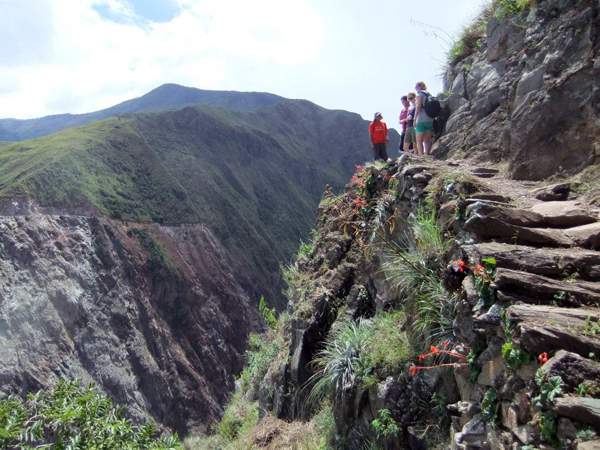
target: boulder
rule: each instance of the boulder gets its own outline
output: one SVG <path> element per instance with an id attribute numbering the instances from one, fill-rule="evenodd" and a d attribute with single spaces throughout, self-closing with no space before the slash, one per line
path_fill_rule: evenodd
<path id="1" fill-rule="evenodd" d="M 474 448 L 487 448 L 487 428 L 485 422 L 479 418 L 476 417 L 471 419 L 455 437 L 455 443 L 458 445 L 465 444 Z"/>
<path id="2" fill-rule="evenodd" d="M 560 350 L 544 364 L 544 368 L 547 372 L 549 376 L 561 376 L 564 384 L 563 390 L 569 392 L 575 391 L 580 384 L 587 380 L 596 380 L 600 381 L 600 364 L 571 352 Z"/>
<path id="3" fill-rule="evenodd" d="M 533 190 L 532 192 L 538 200 L 547 201 L 558 201 L 567 199 L 570 191 L 571 185 L 570 183 L 559 183 L 553 185 L 547 186 Z"/>

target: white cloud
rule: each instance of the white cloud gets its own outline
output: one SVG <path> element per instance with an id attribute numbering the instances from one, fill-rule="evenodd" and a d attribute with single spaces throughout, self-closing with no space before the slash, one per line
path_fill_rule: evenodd
<path id="1" fill-rule="evenodd" d="M 65 112 L 79 113 L 99 109 L 144 93 L 166 82 L 175 82 L 208 89 L 227 88 L 226 84 L 237 59 L 244 57 L 260 63 L 273 62 L 278 65 L 293 66 L 318 58 L 320 22 L 310 9 L 299 1 L 280 2 L 271 0 L 217 2 L 181 1 L 181 13 L 167 23 L 148 22 L 136 17 L 130 3 L 119 0 L 55 0 L 51 2 L 40 0 L 7 0 L 12 13 L 0 19 L 0 27 L 6 42 L 15 43 L 26 37 L 19 31 L 33 16 L 35 23 L 44 24 L 23 53 L 15 44 L 1 55 L 13 64 L 0 69 L 0 117 L 28 118 Z M 13 23 L 11 30 L 5 27 L 10 19 Z M 307 26 L 313 30 L 308 38 L 306 34 Z"/>
<path id="2" fill-rule="evenodd" d="M 97 110 L 143 94 L 163 83 L 172 82 L 205 89 L 246 90 L 266 91 L 293 98 L 306 98 L 325 107 L 356 111 L 368 119 L 376 109 L 382 111 L 392 126 L 399 109 L 399 97 L 414 86 L 414 81 L 422 79 L 438 91 L 442 85 L 436 78 L 440 64 L 434 60 L 444 58 L 440 43 L 410 23 L 410 17 L 437 25 L 452 33 L 459 27 L 465 16 L 480 0 L 420 0 L 418 10 L 407 0 L 385 0 L 375 3 L 353 0 L 222 0 L 218 2 L 203 0 L 161 0 L 175 3 L 178 13 L 169 21 L 153 22 L 137 16 L 131 2 L 125 0 L 0 0 L 0 42 L 8 44 L 0 46 L 0 117 L 30 118 L 66 112 L 79 113 Z"/>

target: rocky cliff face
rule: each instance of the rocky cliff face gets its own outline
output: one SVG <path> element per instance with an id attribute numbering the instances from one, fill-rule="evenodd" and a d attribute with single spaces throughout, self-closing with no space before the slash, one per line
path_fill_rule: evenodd
<path id="1" fill-rule="evenodd" d="M 434 148 L 434 154 L 467 157 L 506 164 L 509 175 L 514 179 L 529 180 L 540 180 L 562 172 L 573 173 L 600 159 L 600 87 L 597 81 L 600 77 L 600 7 L 595 0 L 546 0 L 532 3 L 531 11 L 498 19 L 498 9 L 491 13 L 481 44 L 482 49 L 449 68 L 445 76 L 447 98 L 448 116 L 443 135 Z"/>
<path id="2" fill-rule="evenodd" d="M 58 378 L 77 378 L 96 383 L 118 403 L 126 405 L 133 418 L 150 418 L 181 433 L 205 429 L 219 417 L 233 384 L 232 374 L 241 371 L 248 333 L 259 329 L 259 320 L 249 278 L 210 231 L 202 225 L 163 226 L 134 224 L 100 217 L 38 214 L 28 207 L 26 212 L 0 216 L 0 381 L 0 392 L 22 394 L 53 385 Z"/>
<path id="3" fill-rule="evenodd" d="M 527 445 L 543 448 L 594 448 L 600 441 L 582 442 L 600 431 L 600 364 L 596 361 L 600 350 L 600 211 L 589 205 L 599 192 L 583 194 L 563 185 L 563 194 L 557 197 L 557 186 L 527 185 L 500 178 L 496 169 L 454 162 L 448 165 L 405 156 L 387 169 L 368 169 L 338 197 L 325 196 L 317 218 L 318 232 L 313 253 L 297 261 L 298 270 L 290 306 L 292 317 L 287 353 L 271 366 L 260 398 L 262 408 L 290 421 L 309 418 L 316 406 L 310 394 L 316 378 L 327 378 L 340 447 L 359 448 L 376 441 L 384 448 L 431 448 L 450 441 L 450 448 L 516 448 Z M 378 318 L 392 311 L 404 312 L 407 318 L 403 325 L 416 352 L 395 365 L 383 364 L 372 356 L 374 343 L 362 347 L 336 332 L 348 321 L 377 328 Z M 447 245 L 441 254 L 425 256 L 418 248 L 428 242 L 426 222 L 419 222 L 424 207 L 432 208 Z M 398 279 L 393 268 L 408 261 L 411 266 L 432 271 L 417 284 L 409 284 L 410 268 Z M 318 361 L 325 350 L 349 356 L 347 367 L 341 359 L 324 368 Z M 382 437 L 381 430 L 392 422 L 399 430 Z M 438 287 L 431 289 L 428 278 L 439 277 Z M 547 396 L 552 386 L 559 386 L 551 400 Z M 345 375 L 344 382 L 335 382 L 334 374 Z M 430 310 L 427 305 L 430 298 L 437 299 Z M 378 337 L 384 343 L 391 334 Z M 392 420 L 381 418 L 385 410 Z"/>

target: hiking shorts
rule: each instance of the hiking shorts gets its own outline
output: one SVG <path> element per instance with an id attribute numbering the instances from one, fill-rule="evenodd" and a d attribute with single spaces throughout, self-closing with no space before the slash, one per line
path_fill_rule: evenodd
<path id="1" fill-rule="evenodd" d="M 407 127 L 407 128 L 404 139 L 404 143 L 414 143 L 416 142 L 416 138 L 415 131 L 414 127 Z"/>
<path id="2" fill-rule="evenodd" d="M 429 121 L 427 122 L 421 122 L 417 123 L 416 128 L 416 133 L 424 133 L 426 132 L 433 133 L 433 121 Z"/>

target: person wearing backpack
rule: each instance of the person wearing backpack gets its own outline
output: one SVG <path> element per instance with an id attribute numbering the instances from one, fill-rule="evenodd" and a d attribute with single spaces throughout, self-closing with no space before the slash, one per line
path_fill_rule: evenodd
<path id="1" fill-rule="evenodd" d="M 383 160 L 384 162 L 388 160 L 386 145 L 388 141 L 389 143 L 387 125 L 381 120 L 383 117 L 379 111 L 374 114 L 374 120 L 369 127 L 369 133 L 372 144 L 372 147 L 374 155 L 374 160 Z"/>
<path id="2" fill-rule="evenodd" d="M 425 82 L 418 81 L 415 86 L 417 93 L 417 98 L 415 115 L 416 125 L 415 129 L 417 145 L 417 155 L 429 155 L 431 151 L 431 139 L 433 131 L 433 123 L 434 119 L 439 113 L 439 109 L 440 105 L 438 100 L 433 97 L 427 92 L 427 88 Z"/>

